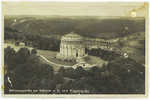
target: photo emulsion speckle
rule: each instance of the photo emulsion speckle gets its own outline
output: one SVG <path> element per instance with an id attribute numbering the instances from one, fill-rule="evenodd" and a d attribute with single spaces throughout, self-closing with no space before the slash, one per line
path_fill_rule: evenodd
<path id="1" fill-rule="evenodd" d="M 146 75 L 147 66 L 146 59 L 147 27 L 147 10 L 148 4 L 143 2 L 83 2 L 11 2 L 7 2 L 2 2 L 3 23 L 3 34 L 4 42 L 3 46 L 4 54 L 3 64 L 4 70 L 3 77 L 3 84 L 4 95 L 25 94 L 39 95 L 42 94 L 51 95 L 53 94 L 58 95 L 63 95 L 67 94 L 72 95 L 103 95 L 120 94 L 118 95 L 140 94 L 145 95 L 147 90 L 146 81 Z"/>

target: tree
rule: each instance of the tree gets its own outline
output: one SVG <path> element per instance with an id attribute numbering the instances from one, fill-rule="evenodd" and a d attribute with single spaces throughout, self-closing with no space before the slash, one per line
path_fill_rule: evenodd
<path id="1" fill-rule="evenodd" d="M 54 79 L 55 83 L 58 84 L 62 84 L 64 80 L 62 75 L 60 73 L 56 73 L 58 74 L 55 74 Z"/>
<path id="2" fill-rule="evenodd" d="M 32 49 L 31 51 L 31 55 L 32 54 L 36 55 L 37 54 L 37 50 L 36 49 Z"/>
<path id="3" fill-rule="evenodd" d="M 65 73 L 65 68 L 64 67 L 60 67 L 59 71 L 58 69 L 58 73 L 60 73 L 63 77 Z"/>
<path id="4" fill-rule="evenodd" d="M 99 68 L 96 66 L 95 66 L 91 68 L 90 67 L 89 72 L 90 76 L 93 76 L 93 78 L 98 79 L 100 78 L 101 72 L 100 68 Z"/>
<path id="5" fill-rule="evenodd" d="M 80 78 L 85 75 L 86 75 L 86 71 L 84 70 L 85 69 L 80 66 L 75 69 L 75 74 L 76 78 Z"/>
<path id="6" fill-rule="evenodd" d="M 30 55 L 30 50 L 29 52 L 28 48 L 20 48 L 18 52 L 16 54 L 16 59 L 17 63 L 25 63 L 28 59 L 28 58 Z"/>
<path id="7" fill-rule="evenodd" d="M 7 65 L 7 71 L 8 71 L 12 70 L 15 66 L 14 63 L 15 65 L 15 60 L 16 52 L 13 48 L 9 47 L 7 47 L 6 49 L 5 47 L 4 54 L 4 63 L 6 67 Z"/>

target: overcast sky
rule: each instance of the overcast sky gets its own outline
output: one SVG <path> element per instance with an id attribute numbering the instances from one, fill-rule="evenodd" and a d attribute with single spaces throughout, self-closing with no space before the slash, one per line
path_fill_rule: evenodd
<path id="1" fill-rule="evenodd" d="M 140 17 L 143 16 L 144 16 L 145 10 L 144 3 L 90 3 L 73 3 L 67 2 L 69 3 L 59 2 L 60 3 L 56 2 L 3 2 L 3 11 L 5 15 L 54 15 L 71 16 L 130 16 L 132 11 L 136 12 L 136 16 Z"/>

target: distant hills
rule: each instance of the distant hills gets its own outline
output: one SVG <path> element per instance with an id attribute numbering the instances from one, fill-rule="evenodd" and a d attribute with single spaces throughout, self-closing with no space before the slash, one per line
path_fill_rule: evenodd
<path id="1" fill-rule="evenodd" d="M 68 16 L 70 17 L 62 16 L 5 16 L 4 21 L 5 28 L 9 28 L 14 29 L 22 33 L 27 34 L 37 34 L 51 36 L 61 36 L 70 32 L 73 31 L 83 36 L 92 37 L 102 38 L 107 39 L 114 38 L 122 36 L 124 28 L 124 27 L 128 27 L 128 31 L 130 32 L 125 35 L 131 34 L 137 32 L 145 31 L 145 19 L 143 18 L 139 18 L 121 17 L 107 17 L 91 16 L 93 17 L 85 16 Z"/>
<path id="2" fill-rule="evenodd" d="M 10 34 L 16 33 L 19 34 L 20 38 L 24 36 L 20 34 L 36 35 L 40 35 L 48 37 L 54 37 L 60 39 L 63 35 L 73 31 L 83 36 L 97 38 L 110 39 L 115 38 L 119 38 L 119 39 L 121 43 L 120 47 L 122 52 L 127 53 L 131 58 L 140 63 L 143 64 L 145 63 L 145 19 L 143 18 L 139 18 L 119 17 L 97 17 L 99 16 L 92 17 L 86 16 L 82 17 L 78 16 L 71 16 L 69 17 L 59 16 L 12 16 L 5 16 L 4 23 L 5 29 L 5 33 L 7 34 L 9 33 L 10 38 L 11 36 Z M 125 28 L 127 29 L 125 33 Z"/>

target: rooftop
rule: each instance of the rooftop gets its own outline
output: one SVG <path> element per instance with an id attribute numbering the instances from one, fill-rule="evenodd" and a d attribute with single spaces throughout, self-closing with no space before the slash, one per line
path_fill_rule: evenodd
<path id="1" fill-rule="evenodd" d="M 68 34 L 67 34 L 62 37 L 63 40 L 83 40 L 82 36 L 79 35 L 73 32 L 72 32 Z"/>

